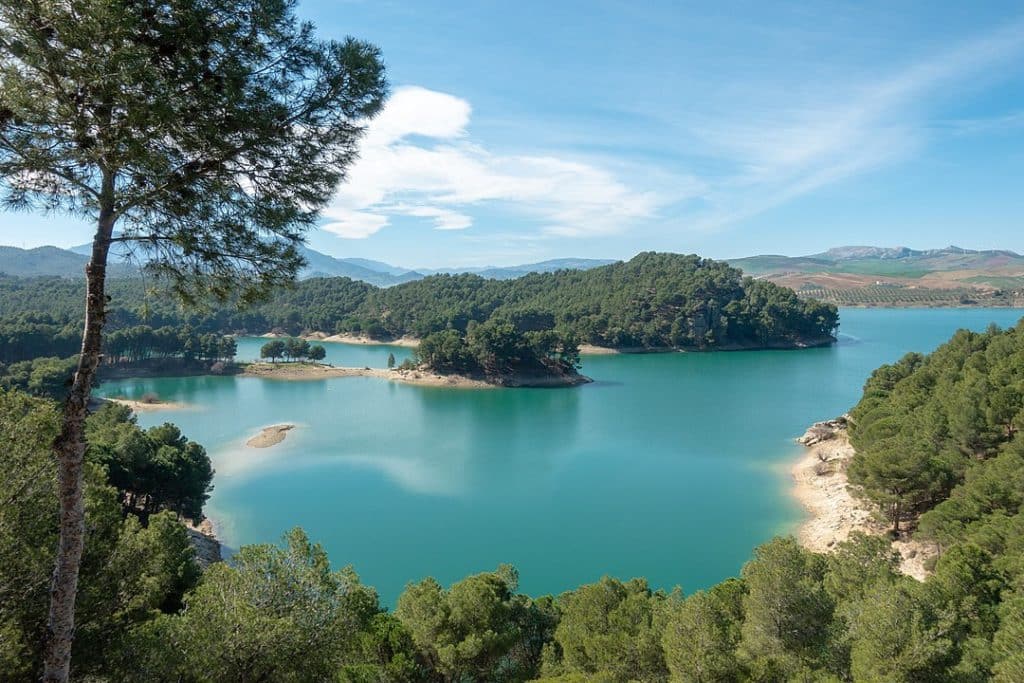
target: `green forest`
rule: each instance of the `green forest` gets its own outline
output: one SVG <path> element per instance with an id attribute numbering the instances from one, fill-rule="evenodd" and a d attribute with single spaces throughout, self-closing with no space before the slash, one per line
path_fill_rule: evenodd
<path id="1" fill-rule="evenodd" d="M 573 335 L 553 330 L 541 324 L 538 330 L 520 320 L 515 322 L 491 319 L 483 323 L 470 322 L 465 333 L 452 329 L 429 333 L 420 342 L 414 355 L 416 362 L 441 374 L 451 373 L 491 378 L 499 382 L 505 377 L 559 377 L 576 376 L 580 360 L 578 346 Z"/>
<path id="2" fill-rule="evenodd" d="M 60 398 L 66 393 L 68 382 L 76 367 L 80 336 L 73 323 L 57 322 L 48 314 L 21 314 L 0 321 L 0 387 L 20 389 L 36 396 Z M 222 373 L 235 357 L 238 345 L 232 336 L 206 332 L 201 333 L 189 327 L 177 328 L 167 325 L 156 328 L 146 325 L 133 325 L 115 329 L 107 335 L 104 346 L 103 371 L 125 368 L 182 372 L 190 371 Z"/>
<path id="3" fill-rule="evenodd" d="M 208 367 L 215 362 L 232 360 L 235 348 L 229 335 L 275 333 L 298 335 L 310 332 L 349 333 L 386 341 L 409 335 L 423 340 L 417 359 L 435 372 L 456 373 L 493 378 L 507 375 L 556 376 L 576 375 L 579 343 L 630 350 L 783 348 L 830 343 L 839 322 L 835 306 L 798 298 L 791 289 L 741 276 L 741 272 L 723 263 L 688 255 L 643 253 L 628 261 L 584 271 L 569 270 L 524 276 L 513 280 L 489 280 L 476 275 L 439 275 L 385 289 L 344 278 L 311 279 L 280 290 L 268 301 L 250 306 L 231 304 L 184 308 L 158 284 L 162 281 L 110 280 L 107 289 L 111 298 L 107 314 L 106 365 L 169 365 L 169 359 L 184 367 Z M 20 278 L 0 275 L 0 385 L 28 390 L 35 395 L 57 396 L 79 349 L 84 283 L 63 278 Z"/>
<path id="4" fill-rule="evenodd" d="M 525 276 L 511 280 L 491 280 L 475 275 L 438 275 L 384 289 L 345 278 L 310 279 L 276 292 L 268 302 L 239 309 L 235 305 L 183 310 L 172 297 L 162 295 L 156 279 L 147 288 L 132 280 L 111 280 L 108 286 L 111 302 L 108 323 L 110 330 L 140 325 L 186 327 L 202 332 L 222 334 L 279 332 L 293 336 L 312 331 L 361 334 L 380 341 L 406 336 L 423 338 L 432 333 L 453 329 L 465 335 L 471 322 L 506 321 L 528 330 L 552 329 L 585 343 L 614 348 L 665 349 L 766 348 L 828 343 L 839 323 L 836 306 L 798 298 L 792 290 L 748 277 L 726 264 L 695 256 L 648 252 L 624 262 L 583 271 L 569 270 Z M 53 343 L 62 347 L 36 355 L 66 355 L 80 321 L 84 282 L 58 278 L 17 278 L 0 275 L 0 334 L 12 338 L 44 310 L 55 335 Z"/>
<path id="5" fill-rule="evenodd" d="M 931 355 L 910 355 L 873 373 L 849 422 L 856 451 L 849 478 L 880 513 L 943 549 L 926 582 L 900 575 L 888 538 L 856 534 L 828 555 L 812 554 L 787 537 L 759 546 L 738 577 L 694 593 L 654 590 L 641 577 L 625 581 L 609 577 L 553 597 L 520 594 L 516 569 L 505 565 L 444 587 L 429 578 L 409 584 L 391 611 L 350 567 L 335 571 L 323 550 L 297 528 L 281 544 L 243 547 L 230 561 L 199 570 L 178 516 L 199 519 L 213 474 L 204 451 L 170 425 L 141 430 L 124 407 L 108 405 L 89 418 L 87 497 L 89 519 L 73 670 L 77 678 L 156 681 L 293 680 L 466 682 L 471 681 L 891 681 L 922 682 L 1021 681 L 1024 677 L 1024 445 L 1018 434 L 1024 405 L 1024 322 L 1013 329 L 958 333 Z M 37 669 L 57 521 L 50 442 L 58 424 L 54 403 L 11 390 L 0 395 L 0 446 L 9 456 L 0 461 L 0 554 L 0 679 L 19 680 Z"/>

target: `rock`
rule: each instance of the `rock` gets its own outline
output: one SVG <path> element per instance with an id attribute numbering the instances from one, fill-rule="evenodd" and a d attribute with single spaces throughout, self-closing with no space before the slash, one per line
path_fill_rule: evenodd
<path id="1" fill-rule="evenodd" d="M 208 519 L 196 526 L 186 521 L 185 524 L 189 539 L 195 550 L 197 563 L 204 569 L 213 563 L 222 561 L 221 546 L 219 541 L 214 534 L 213 526 Z"/>
<path id="2" fill-rule="evenodd" d="M 815 423 L 806 431 L 804 435 L 798 438 L 797 442 L 806 446 L 810 446 L 835 438 L 838 433 L 846 430 L 848 423 L 848 416 L 844 415 L 833 419 Z"/>

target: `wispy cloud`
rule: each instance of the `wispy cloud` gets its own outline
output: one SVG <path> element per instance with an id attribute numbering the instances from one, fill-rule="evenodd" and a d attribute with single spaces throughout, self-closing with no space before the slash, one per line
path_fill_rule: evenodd
<path id="1" fill-rule="evenodd" d="M 746 121 L 695 125 L 692 136 L 707 146 L 710 154 L 731 164 L 732 171 L 709 183 L 706 198 L 711 208 L 693 217 L 689 224 L 709 230 L 738 222 L 820 188 L 911 156 L 926 143 L 931 128 L 928 111 L 930 103 L 968 81 L 1017 57 L 1024 51 L 1024 21 L 1017 21 L 987 35 L 975 39 L 870 82 L 841 87 L 823 86 L 818 100 L 796 108 L 782 106 L 768 109 Z M 1019 120 L 1019 113 L 998 121 L 1007 126 Z"/>
<path id="2" fill-rule="evenodd" d="M 939 121 L 935 127 L 939 129 L 949 130 L 955 133 L 968 135 L 1009 131 L 1024 127 L 1024 111 L 1016 111 L 1010 113 L 994 116 L 963 119 L 956 119 Z"/>
<path id="3" fill-rule="evenodd" d="M 470 209 L 488 203 L 520 215 L 540 233 L 572 236 L 602 234 L 624 230 L 638 220 L 649 218 L 671 198 L 650 190 L 636 188 L 602 166 L 557 155 L 499 155 L 472 141 L 467 130 L 472 110 L 468 102 L 452 95 L 411 86 L 397 90 L 378 119 L 371 123 L 358 160 L 331 206 L 325 212 L 325 229 L 345 238 L 365 238 L 384 228 L 396 215 L 426 219 L 437 230 L 465 230 L 473 225 Z"/>

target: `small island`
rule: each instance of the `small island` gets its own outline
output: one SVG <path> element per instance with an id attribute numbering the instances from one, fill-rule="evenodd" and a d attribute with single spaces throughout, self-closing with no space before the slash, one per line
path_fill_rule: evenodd
<path id="1" fill-rule="evenodd" d="M 246 446 L 257 448 L 267 448 L 281 443 L 287 435 L 287 432 L 294 429 L 295 425 L 291 424 L 280 424 L 266 427 L 262 429 L 260 433 L 246 441 Z"/>
<path id="2" fill-rule="evenodd" d="M 470 322 L 465 333 L 452 329 L 433 333 L 422 338 L 414 356 L 419 367 L 442 375 L 454 375 L 481 381 L 491 385 L 509 387 L 539 387 L 576 386 L 592 381 L 579 373 L 580 355 L 578 343 L 572 333 L 555 330 L 541 325 L 530 325 L 530 319 L 492 319 L 482 323 Z M 411 370 L 415 364 L 409 362 L 404 369 Z"/>

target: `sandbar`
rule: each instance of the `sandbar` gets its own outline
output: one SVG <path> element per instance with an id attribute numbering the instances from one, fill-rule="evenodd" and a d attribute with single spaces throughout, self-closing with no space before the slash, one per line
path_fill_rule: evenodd
<path id="1" fill-rule="evenodd" d="M 295 425 L 291 424 L 280 424 L 266 427 L 262 429 L 260 433 L 246 441 L 246 446 L 257 448 L 265 448 L 273 446 L 281 442 L 285 439 L 287 432 L 293 429 Z"/>

